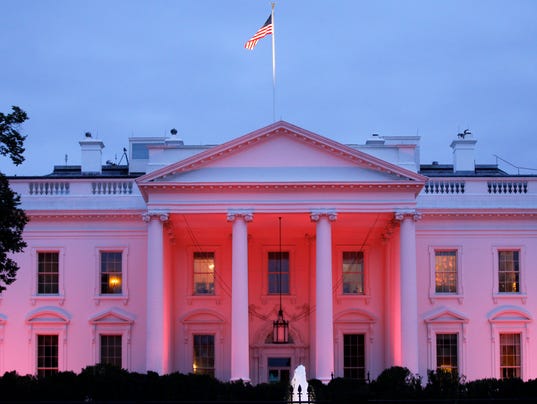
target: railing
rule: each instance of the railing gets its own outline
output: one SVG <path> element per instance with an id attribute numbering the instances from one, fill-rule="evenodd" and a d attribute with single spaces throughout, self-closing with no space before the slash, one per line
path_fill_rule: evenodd
<path id="1" fill-rule="evenodd" d="M 498 180 L 493 181 L 488 181 L 487 184 L 489 194 L 522 194 L 522 193 L 526 194 L 528 191 L 528 181 L 514 181 Z"/>
<path id="2" fill-rule="evenodd" d="M 457 180 L 458 181 L 442 180 L 430 180 L 425 184 L 424 189 L 425 194 L 463 194 L 465 191 L 465 182 Z"/>
<path id="3" fill-rule="evenodd" d="M 92 182 L 91 186 L 93 194 L 107 195 L 122 194 L 132 194 L 133 186 L 133 181 L 122 181 L 118 182 L 106 181 L 101 181 L 99 182 Z"/>
<path id="4" fill-rule="evenodd" d="M 70 182 L 43 181 L 45 182 L 38 181 L 40 182 L 29 182 L 29 195 L 65 195 L 69 194 L 70 188 Z"/>

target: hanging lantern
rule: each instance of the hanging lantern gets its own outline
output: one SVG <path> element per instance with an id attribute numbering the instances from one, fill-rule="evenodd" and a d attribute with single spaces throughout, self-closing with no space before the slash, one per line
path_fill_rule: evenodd
<path id="1" fill-rule="evenodd" d="M 273 343 L 289 343 L 289 322 L 286 320 L 284 318 L 282 309 L 279 309 L 277 320 L 273 321 Z"/>

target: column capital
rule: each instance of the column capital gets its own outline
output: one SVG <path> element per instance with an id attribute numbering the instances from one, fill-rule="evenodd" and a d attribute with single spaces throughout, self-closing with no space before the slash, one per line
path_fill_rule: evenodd
<path id="1" fill-rule="evenodd" d="M 167 222 L 169 219 L 169 214 L 167 211 L 161 210 L 149 210 L 141 215 L 144 222 L 149 222 L 153 219 L 158 219 L 162 222 Z"/>
<path id="2" fill-rule="evenodd" d="M 321 217 L 327 217 L 329 221 L 335 221 L 337 218 L 337 214 L 335 210 L 333 209 L 320 209 L 318 210 L 312 210 L 310 214 L 310 218 L 312 222 L 317 222 L 319 221 Z"/>
<path id="3" fill-rule="evenodd" d="M 417 210 L 413 209 L 400 209 L 402 210 L 397 210 L 394 215 L 395 220 L 400 221 L 402 221 L 407 218 L 411 218 L 415 221 L 417 221 L 421 219 L 422 215 Z"/>
<path id="4" fill-rule="evenodd" d="M 253 211 L 251 210 L 229 210 L 227 214 L 227 221 L 233 222 L 234 221 L 238 218 L 242 218 L 245 222 L 251 222 L 253 219 Z"/>

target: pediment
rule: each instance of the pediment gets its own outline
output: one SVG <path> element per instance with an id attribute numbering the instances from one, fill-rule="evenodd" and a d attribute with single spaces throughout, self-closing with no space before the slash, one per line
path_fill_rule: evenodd
<path id="1" fill-rule="evenodd" d="M 489 322 L 494 323 L 524 323 L 531 322 L 532 320 L 531 314 L 524 309 L 519 307 L 513 306 L 502 306 L 490 312 L 488 316 Z"/>
<path id="2" fill-rule="evenodd" d="M 445 308 L 441 308 L 432 312 L 425 316 L 424 321 L 427 323 L 468 323 L 469 319 L 461 313 L 455 311 L 450 309 Z"/>
<path id="3" fill-rule="evenodd" d="M 200 310 L 195 310 L 188 313 L 181 319 L 181 322 L 185 324 L 220 324 L 225 323 L 225 319 L 219 313 L 212 310 L 202 309 L 198 309 Z"/>
<path id="4" fill-rule="evenodd" d="M 130 324 L 134 322 L 134 316 L 131 314 L 115 308 L 100 313 L 90 318 L 90 324 L 115 324 L 113 325 L 122 324 Z"/>
<path id="5" fill-rule="evenodd" d="M 374 315 L 365 311 L 357 309 L 350 309 L 340 313 L 335 317 L 334 321 L 339 324 L 344 323 L 350 323 L 354 324 L 359 323 L 366 323 L 371 324 L 377 321 Z"/>
<path id="6" fill-rule="evenodd" d="M 69 324 L 71 315 L 64 310 L 56 307 L 49 306 L 45 307 L 39 308 L 29 313 L 25 321 L 29 324 Z"/>
<path id="7" fill-rule="evenodd" d="M 423 185 L 425 177 L 352 148 L 285 122 L 281 121 L 273 124 L 140 177 L 137 182 L 141 189 L 153 186 L 188 186 L 214 184 L 304 184 L 365 183 L 369 184 L 408 183 Z"/>

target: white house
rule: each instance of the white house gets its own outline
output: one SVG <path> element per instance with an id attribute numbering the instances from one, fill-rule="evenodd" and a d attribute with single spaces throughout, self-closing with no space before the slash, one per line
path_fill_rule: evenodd
<path id="1" fill-rule="evenodd" d="M 81 368 L 100 362 L 113 363 L 132 371 L 209 373 L 223 380 L 245 379 L 255 383 L 286 379 L 297 365 L 304 364 L 310 377 L 327 382 L 333 377 L 374 378 L 384 369 L 398 364 L 424 376 L 428 369 L 455 369 L 469 379 L 492 377 L 537 378 L 537 287 L 537 176 L 509 175 L 495 166 L 474 164 L 476 141 L 470 133 L 452 140 L 453 164 L 419 164 L 419 137 L 373 136 L 362 145 L 345 145 L 282 121 L 216 146 L 186 146 L 174 133 L 168 138 L 130 138 L 128 165 L 101 165 L 103 142 L 88 135 L 81 141 L 82 166 L 57 166 L 51 175 L 39 177 L 10 177 L 11 187 L 22 196 L 22 207 L 31 219 L 23 234 L 28 246 L 16 259 L 21 267 L 16 280 L 0 297 L 0 374 L 14 369 L 21 374 L 40 374 Z"/>

